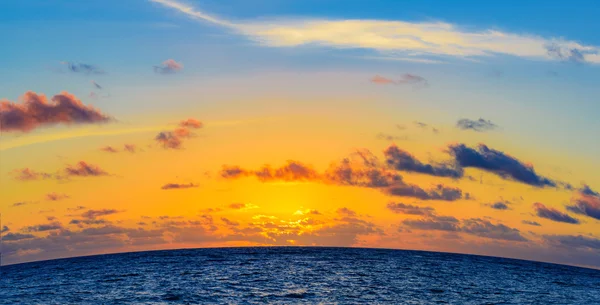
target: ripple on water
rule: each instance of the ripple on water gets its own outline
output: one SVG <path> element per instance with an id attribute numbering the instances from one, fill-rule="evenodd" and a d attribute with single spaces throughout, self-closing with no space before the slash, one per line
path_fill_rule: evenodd
<path id="1" fill-rule="evenodd" d="M 286 304 L 300 303 L 321 304 L 397 304 L 401 302 L 408 304 L 500 304 L 600 304 L 600 280 L 600 271 L 541 263 L 467 255 L 374 249 L 328 248 L 238 248 L 181 250 L 120 254 L 39 262 L 2 267 L 0 282 L 0 304 L 263 304 L 267 303 Z"/>

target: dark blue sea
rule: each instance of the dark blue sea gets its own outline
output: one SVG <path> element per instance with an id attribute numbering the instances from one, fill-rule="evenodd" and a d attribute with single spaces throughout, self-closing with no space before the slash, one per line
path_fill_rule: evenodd
<path id="1" fill-rule="evenodd" d="M 158 251 L 93 256 L 2 266 L 0 282 L 0 304 L 591 304 L 600 304 L 600 271 L 589 269 L 526 261 L 468 255 L 413 251 L 348 248 L 292 247 L 225 248 Z"/>

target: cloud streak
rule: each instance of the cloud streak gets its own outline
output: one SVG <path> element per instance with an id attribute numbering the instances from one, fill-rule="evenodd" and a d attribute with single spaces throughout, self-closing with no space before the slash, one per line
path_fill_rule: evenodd
<path id="1" fill-rule="evenodd" d="M 468 31 L 458 25 L 442 22 L 411 22 L 384 20 L 353 19 L 279 18 L 269 20 L 234 22 L 213 16 L 198 9 L 175 0 L 148 0 L 175 10 L 193 19 L 218 25 L 245 36 L 263 46 L 276 47 L 290 47 L 313 45 L 343 49 L 368 49 L 377 54 L 391 58 L 395 57 L 402 58 L 412 57 L 425 58 L 432 56 L 461 58 L 465 59 L 494 57 L 500 55 L 511 56 L 534 60 L 546 60 L 580 62 L 600 64 L 600 47 L 581 44 L 577 42 L 560 38 L 521 34 L 491 30 Z"/>
<path id="2" fill-rule="evenodd" d="M 91 64 L 82 63 L 66 62 L 62 62 L 62 64 L 66 65 L 68 70 L 69 71 L 75 73 L 80 73 L 88 75 L 93 74 L 104 74 L 105 72 L 101 69 Z"/>
<path id="3" fill-rule="evenodd" d="M 533 207 L 538 217 L 545 218 L 556 222 L 560 222 L 572 224 L 578 224 L 581 222 L 577 219 L 572 217 L 566 213 L 561 212 L 556 209 L 549 207 L 547 207 L 543 204 L 538 202 L 533 204 Z"/>
<path id="4" fill-rule="evenodd" d="M 489 120 L 486 120 L 482 118 L 477 119 L 479 120 L 473 120 L 464 118 L 457 121 L 456 127 L 462 130 L 471 130 L 475 131 L 480 132 L 490 131 L 495 129 L 499 127 L 498 126 Z"/>
<path id="5" fill-rule="evenodd" d="M 197 184 L 191 183 L 186 184 L 172 183 L 167 183 L 161 187 L 162 190 L 181 189 L 193 188 L 197 188 L 198 186 Z"/>

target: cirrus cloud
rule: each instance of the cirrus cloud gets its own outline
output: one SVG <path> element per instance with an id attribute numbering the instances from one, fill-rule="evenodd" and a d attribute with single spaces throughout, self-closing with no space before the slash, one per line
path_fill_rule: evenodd
<path id="1" fill-rule="evenodd" d="M 279 18 L 267 20 L 236 22 L 213 16 L 194 7 L 175 0 L 149 0 L 180 12 L 193 19 L 218 25 L 245 36 L 261 45 L 271 47 L 293 47 L 309 45 L 345 49 L 355 49 L 370 50 L 377 55 L 383 55 L 388 58 L 412 58 L 425 60 L 433 56 L 437 57 L 471 59 L 491 58 L 500 55 L 505 55 L 527 59 L 553 61 L 565 61 L 596 64 L 600 64 L 600 46 L 582 44 L 574 41 L 556 37 L 543 37 L 536 35 L 505 32 L 489 29 L 469 31 L 458 25 L 442 22 L 414 22 L 387 20 L 349 19 L 299 18 L 293 19 Z M 377 58 L 381 56 L 369 56 Z"/>

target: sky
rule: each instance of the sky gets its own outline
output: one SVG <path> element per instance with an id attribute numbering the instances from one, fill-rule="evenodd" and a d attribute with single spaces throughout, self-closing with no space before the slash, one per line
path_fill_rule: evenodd
<path id="1" fill-rule="evenodd" d="M 2 214 L 2 259 L 5 264 L 96 254 L 163 249 L 244 246 L 348 246 L 437 251 L 496 256 L 600 268 L 600 167 L 599 114 L 600 46 L 598 8 L 593 1 L 532 1 L 516 6 L 500 2 L 426 0 L 422 1 L 258 0 L 197 0 L 73 1 L 12 0 L 0 2 L 0 36 L 4 42 L 0 54 L 0 210 Z"/>

